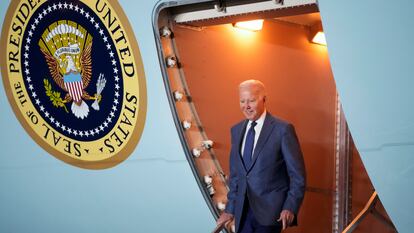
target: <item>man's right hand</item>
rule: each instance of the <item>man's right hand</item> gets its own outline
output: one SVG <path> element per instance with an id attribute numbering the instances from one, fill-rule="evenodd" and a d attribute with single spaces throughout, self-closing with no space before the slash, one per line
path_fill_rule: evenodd
<path id="1" fill-rule="evenodd" d="M 225 224 L 227 222 L 231 222 L 229 221 L 233 220 L 233 215 L 229 213 L 223 212 L 220 216 L 216 223 L 218 225 Z"/>

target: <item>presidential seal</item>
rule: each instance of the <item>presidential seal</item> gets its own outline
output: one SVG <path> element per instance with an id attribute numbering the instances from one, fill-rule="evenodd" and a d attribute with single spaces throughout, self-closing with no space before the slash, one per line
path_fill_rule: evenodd
<path id="1" fill-rule="evenodd" d="M 1 68 L 4 86 L 10 103 L 17 117 L 30 136 L 42 147 L 57 158 L 75 166 L 92 169 L 99 169 L 113 167 L 126 159 L 137 145 L 144 126 L 146 110 L 146 88 L 142 62 L 134 35 L 122 10 L 116 1 L 108 0 L 68 0 L 64 1 L 23 0 L 11 2 L 3 27 L 1 42 Z"/>

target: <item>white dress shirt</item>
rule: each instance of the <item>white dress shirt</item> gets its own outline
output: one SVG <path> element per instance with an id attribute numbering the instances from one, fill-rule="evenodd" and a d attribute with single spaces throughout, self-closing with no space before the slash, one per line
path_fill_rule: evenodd
<path id="1" fill-rule="evenodd" d="M 266 115 L 266 109 L 262 114 L 256 121 L 257 124 L 254 128 L 255 132 L 255 136 L 253 150 L 252 156 L 253 156 L 256 145 L 262 129 Z M 249 120 L 248 124 L 247 124 L 245 133 L 242 142 L 241 153 L 243 157 L 245 142 L 248 131 L 250 128 L 253 121 Z"/>

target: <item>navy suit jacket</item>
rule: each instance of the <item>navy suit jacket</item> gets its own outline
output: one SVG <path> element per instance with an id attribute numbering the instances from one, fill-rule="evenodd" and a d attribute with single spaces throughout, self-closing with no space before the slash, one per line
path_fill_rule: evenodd
<path id="1" fill-rule="evenodd" d="M 248 121 L 249 120 L 245 120 L 232 127 L 231 132 L 230 173 L 228 200 L 225 212 L 233 214 L 235 218 L 236 233 L 240 226 L 240 222 L 246 195 L 248 198 L 250 207 L 259 223 L 263 225 L 275 225 L 280 224 L 276 221 L 280 216 L 281 211 L 285 209 L 292 211 L 296 215 L 297 215 L 304 196 L 306 181 L 305 168 L 302 153 L 300 147 L 293 125 L 280 119 L 273 117 L 267 111 L 265 120 L 253 153 L 252 164 L 250 167 L 245 167 L 241 153 L 241 147 Z"/>

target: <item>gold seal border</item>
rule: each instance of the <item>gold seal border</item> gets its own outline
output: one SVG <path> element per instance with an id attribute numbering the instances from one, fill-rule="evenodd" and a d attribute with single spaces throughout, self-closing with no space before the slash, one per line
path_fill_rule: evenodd
<path id="1" fill-rule="evenodd" d="M 3 54 L 0 58 L 0 65 L 3 84 L 9 103 L 21 125 L 34 141 L 50 154 L 62 161 L 81 168 L 97 170 L 114 167 L 128 158 L 136 147 L 142 135 L 145 125 L 147 109 L 147 99 L 146 80 L 142 58 L 138 45 L 138 43 L 129 21 L 124 12 L 120 4 L 115 0 L 106 0 L 106 1 L 116 13 L 129 39 L 129 43 L 134 58 L 134 62 L 137 68 L 137 79 L 139 91 L 138 100 L 138 115 L 136 120 L 136 124 L 130 138 L 126 142 L 126 146 L 109 158 L 97 161 L 86 161 L 73 158 L 59 151 L 42 140 L 40 136 L 32 128 L 26 120 L 20 108 L 18 107 L 10 86 L 10 82 L 7 64 L 7 58 L 8 54 Z M 21 1 L 11 1 L 10 3 L 3 22 L 2 34 L 0 40 L 0 51 L 6 52 L 9 32 L 13 17 Z M 22 51 L 20 46 L 20 52 Z"/>

